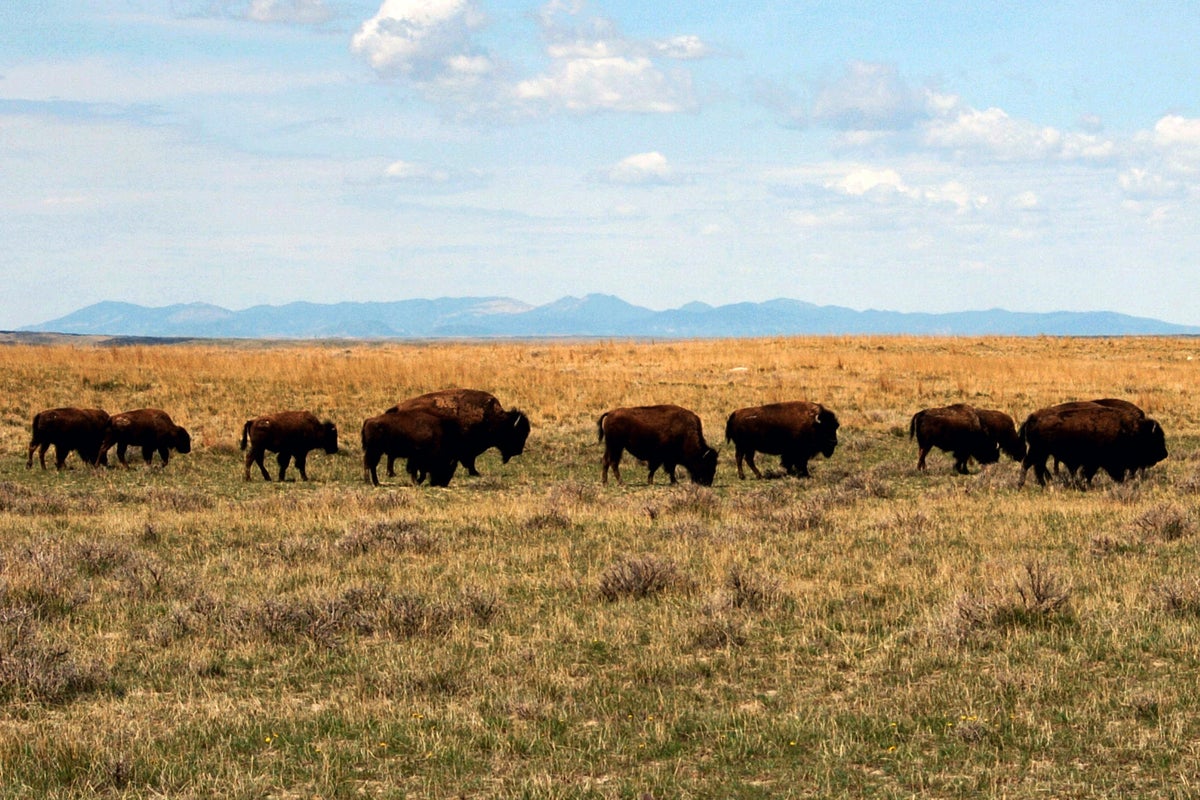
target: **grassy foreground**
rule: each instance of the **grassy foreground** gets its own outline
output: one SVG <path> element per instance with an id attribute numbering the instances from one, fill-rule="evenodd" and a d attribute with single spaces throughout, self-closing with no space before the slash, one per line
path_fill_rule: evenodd
<path id="1" fill-rule="evenodd" d="M 2 347 L 0 358 L 0 797 L 892 797 L 929 796 L 1184 797 L 1200 793 L 1200 579 L 1196 573 L 1200 490 L 1200 342 L 1188 340 L 824 338 L 672 343 L 549 343 Z M 1112 395 L 1136 401 L 1165 426 L 1170 457 L 1142 480 L 1118 486 L 1099 475 L 1092 490 L 1015 488 L 1019 468 L 1009 460 L 963 478 L 939 452 L 920 475 L 906 425 L 916 409 L 958 401 L 1002 409 L 1019 420 L 1045 404 Z M 674 401 L 701 414 L 710 444 L 721 445 L 725 417 L 735 408 L 783 399 L 816 399 L 839 414 L 842 441 L 832 459 L 812 462 L 812 479 L 737 480 L 726 446 L 713 488 L 644 486 L 645 472 L 629 462 L 626 487 L 600 486 L 595 417 L 614 406 Z M 357 433 L 361 420 L 408 396 L 453 385 L 483 388 L 530 414 L 534 427 L 526 453 L 503 467 L 493 451 L 480 459 L 480 479 L 458 473 L 449 489 L 363 485 Z M 164 408 L 192 433 L 194 450 L 163 469 L 75 469 L 59 474 L 23 467 L 32 414 L 59 405 Z M 309 458 L 310 483 L 244 483 L 237 438 L 247 417 L 284 408 L 307 408 L 338 423 L 344 452 Z"/>

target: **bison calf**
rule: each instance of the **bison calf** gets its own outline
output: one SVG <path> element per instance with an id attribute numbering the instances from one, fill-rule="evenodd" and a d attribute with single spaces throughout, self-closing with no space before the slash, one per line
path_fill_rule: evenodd
<path id="1" fill-rule="evenodd" d="M 993 410 L 979 409 L 967 404 L 960 403 L 942 407 L 925 409 L 916 413 L 910 421 L 910 438 L 916 438 L 919 447 L 917 469 L 926 470 L 926 455 L 934 448 L 952 453 L 955 460 L 954 467 L 959 474 L 968 474 L 968 461 L 973 458 L 982 465 L 998 462 L 1001 449 L 1014 460 L 1020 460 L 1024 455 L 1024 446 L 1017 435 L 1014 421 L 1005 413 Z"/>
<path id="2" fill-rule="evenodd" d="M 171 449 L 183 455 L 190 452 L 191 437 L 184 428 L 175 424 L 167 413 L 161 409 L 146 408 L 121 413 L 111 417 L 111 425 L 101 446 L 101 459 L 105 461 L 107 452 L 115 443 L 119 462 L 122 466 L 129 467 L 126 457 L 128 447 L 140 448 L 146 465 L 150 465 L 155 451 L 160 455 L 163 466 L 167 465 Z"/>
<path id="3" fill-rule="evenodd" d="M 35 415 L 32 422 L 32 437 L 28 448 L 27 469 L 32 468 L 34 450 L 38 449 L 41 468 L 46 470 L 45 453 L 52 444 L 55 448 L 55 468 L 61 471 L 68 455 L 73 450 L 77 452 L 84 463 L 94 466 L 104 462 L 102 446 L 111 424 L 111 418 L 107 412 L 99 408 L 85 409 L 67 407 L 44 410 Z"/>
<path id="4" fill-rule="evenodd" d="M 618 465 L 625 450 L 649 465 L 648 483 L 653 484 L 654 474 L 660 466 L 664 468 L 672 484 L 676 484 L 675 466 L 682 465 L 695 483 L 707 486 L 713 483 L 719 453 L 705 443 L 700 419 L 694 412 L 675 405 L 657 405 L 614 409 L 603 414 L 597 421 L 599 440 L 605 443 L 601 481 L 607 484 L 610 466 L 618 483 L 622 482 Z"/>
<path id="5" fill-rule="evenodd" d="M 455 420 L 419 409 L 394 409 L 364 421 L 361 434 L 363 452 L 364 480 L 368 480 L 374 485 L 379 485 L 377 470 L 380 459 L 386 454 L 391 464 L 396 458 L 407 458 L 407 471 L 415 484 L 419 484 L 428 476 L 431 486 L 440 487 L 448 486 L 458 465 L 461 442 L 461 433 Z"/>
<path id="6" fill-rule="evenodd" d="M 247 451 L 245 457 L 244 480 L 249 482 L 252 464 L 257 464 L 265 480 L 270 481 L 270 476 L 264 464 L 265 453 L 269 451 L 277 453 L 278 479 L 284 481 L 287 467 L 293 458 L 303 481 L 307 481 L 306 464 L 308 452 L 318 448 L 330 455 L 338 453 L 337 428 L 332 421 L 321 421 L 309 411 L 284 411 L 265 415 L 246 421 L 243 427 L 240 448 Z"/>
<path id="7" fill-rule="evenodd" d="M 792 401 L 738 409 L 728 416 L 725 432 L 726 441 L 734 443 L 738 477 L 744 480 L 743 461 L 747 463 L 757 478 L 763 478 L 754 461 L 755 453 L 760 452 L 781 456 L 781 464 L 787 473 L 808 478 L 808 461 L 819 453 L 829 459 L 836 448 L 839 423 L 835 414 L 818 403 L 803 401 Z"/>

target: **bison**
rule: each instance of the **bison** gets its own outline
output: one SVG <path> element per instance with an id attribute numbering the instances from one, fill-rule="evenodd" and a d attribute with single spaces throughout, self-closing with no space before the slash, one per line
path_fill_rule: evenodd
<path id="1" fill-rule="evenodd" d="M 118 459 L 122 466 L 129 467 L 126 456 L 128 447 L 141 448 L 143 459 L 149 466 L 156 451 L 166 467 L 171 449 L 181 454 L 190 453 L 191 441 L 190 436 L 184 428 L 175 424 L 167 413 L 161 409 L 145 408 L 116 414 L 111 419 L 111 425 L 101 446 L 101 459 L 106 461 L 107 452 L 115 443 Z"/>
<path id="2" fill-rule="evenodd" d="M 278 480 L 284 481 L 287 467 L 293 458 L 302 480 L 307 481 L 306 464 L 308 452 L 319 448 L 331 456 L 338 452 L 337 429 L 335 424 L 328 420 L 323 422 L 309 411 L 284 411 L 265 415 L 246 421 L 243 427 L 240 448 L 247 451 L 245 458 L 244 481 L 251 480 L 251 464 L 257 464 L 265 480 L 270 481 L 270 476 L 264 464 L 264 456 L 267 451 L 276 452 L 279 469 Z"/>
<path id="3" fill-rule="evenodd" d="M 452 418 L 420 408 L 400 408 L 390 410 L 381 415 L 364 420 L 361 432 L 363 453 L 364 479 L 378 486 L 377 467 L 382 456 L 387 455 L 389 466 L 397 458 L 407 458 L 407 471 L 415 484 L 420 484 L 427 475 L 431 486 L 440 487 L 448 486 L 463 452 L 462 434 L 456 421 Z"/>
<path id="4" fill-rule="evenodd" d="M 1135 404 L 1126 400 L 1114 398 L 1103 398 L 1090 401 L 1080 401 L 1086 403 L 1093 403 L 1115 409 L 1119 411 L 1135 422 L 1146 417 L 1145 411 Z M 1054 465 L 1054 475 L 1059 475 L 1060 459 L 1055 457 L 1053 461 Z M 1144 473 L 1147 464 L 1130 471 Z M 1074 407 L 1076 403 L 1059 404 L 1061 408 Z M 1072 479 L 1076 479 L 1075 470 L 1071 469 L 1070 474 Z"/>
<path id="5" fill-rule="evenodd" d="M 611 409 L 599 417 L 597 424 L 599 440 L 605 444 L 601 482 L 607 484 L 610 466 L 618 483 L 622 482 L 619 466 L 623 451 L 628 450 L 635 458 L 645 461 L 649 468 L 648 483 L 652 484 L 656 470 L 662 465 L 673 485 L 676 481 L 675 465 L 683 465 L 694 482 L 706 486 L 713 483 L 719 453 L 704 441 L 700 418 L 693 412 L 673 404 Z"/>
<path id="6" fill-rule="evenodd" d="M 1026 419 L 1018 432 L 1028 447 L 1018 485 L 1023 487 L 1029 467 L 1034 467 L 1038 484 L 1044 486 L 1049 473 L 1044 464 L 1050 455 L 1062 462 L 1073 477 L 1077 471 L 1089 486 L 1095 473 L 1102 468 L 1115 482 L 1122 482 L 1128 473 L 1157 463 L 1167 457 L 1164 432 L 1158 422 L 1150 418 L 1130 413 L 1128 409 L 1100 403 L 1086 401 L 1066 403 L 1038 410 Z"/>
<path id="7" fill-rule="evenodd" d="M 982 465 L 997 463 L 1001 448 L 1016 461 L 1024 456 L 1024 449 L 1016 433 L 1014 420 L 1003 412 L 976 408 L 967 404 L 960 403 L 942 407 L 925 409 L 914 414 L 910 422 L 910 438 L 916 438 L 918 445 L 917 470 L 925 470 L 927 453 L 934 447 L 953 454 L 954 468 L 960 474 L 968 474 L 968 461 L 973 458 Z"/>
<path id="8" fill-rule="evenodd" d="M 470 476 L 479 476 L 474 460 L 492 446 L 498 449 L 505 464 L 513 457 L 522 454 L 531 429 L 530 421 L 524 413 L 515 409 L 505 410 L 496 397 L 486 392 L 472 389 L 445 389 L 411 398 L 388 409 L 385 413 L 394 413 L 404 410 L 419 409 L 453 421 L 458 431 L 456 438 L 456 458 L 467 470 Z M 394 475 L 394 457 L 388 457 L 388 476 Z"/>
<path id="9" fill-rule="evenodd" d="M 47 450 L 52 444 L 55 448 L 55 468 L 61 471 L 71 450 L 77 451 L 83 463 L 94 466 L 105 462 L 102 446 L 111 424 L 111 417 L 106 411 L 97 408 L 85 409 L 68 407 L 44 410 L 36 414 L 32 421 L 32 437 L 28 448 L 27 469 L 32 468 L 34 450 L 39 449 L 39 459 L 42 469 L 46 469 L 45 456 Z"/>
<path id="10" fill-rule="evenodd" d="M 790 474 L 808 478 L 808 461 L 819 453 L 829 459 L 836 448 L 839 423 L 835 414 L 818 403 L 803 401 L 791 401 L 738 409 L 728 416 L 725 431 L 726 441 L 734 444 L 738 478 L 744 479 L 743 460 L 747 463 L 757 478 L 763 478 L 753 459 L 756 452 L 780 455 L 782 467 Z"/>

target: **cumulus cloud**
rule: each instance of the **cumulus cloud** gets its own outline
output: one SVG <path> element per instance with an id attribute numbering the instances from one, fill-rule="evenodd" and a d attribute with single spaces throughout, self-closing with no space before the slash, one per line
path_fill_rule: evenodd
<path id="1" fill-rule="evenodd" d="M 406 191 L 419 191 L 439 193 L 452 193 L 477 188 L 485 184 L 487 180 L 483 174 L 476 171 L 463 171 L 425 163 L 402 160 L 396 160 L 387 165 L 383 171 L 383 177 L 388 185 L 405 187 Z"/>
<path id="2" fill-rule="evenodd" d="M 493 65 L 489 56 L 474 45 L 470 34 L 483 24 L 484 17 L 470 0 L 384 0 L 377 13 L 361 25 L 351 40 L 351 51 L 366 58 L 374 69 L 385 75 L 401 75 L 420 83 L 472 84 L 492 71 Z"/>
<path id="3" fill-rule="evenodd" d="M 1111 159 L 1115 154 L 1115 144 L 1092 134 L 1064 132 L 1049 126 L 1040 126 L 1028 121 L 1014 118 L 1001 109 L 993 107 L 983 110 L 967 107 L 947 109 L 944 115 L 932 119 L 922 126 L 922 143 L 931 148 L 950 151 L 959 155 L 974 155 L 1004 160 L 1038 160 L 1049 159 L 1103 161 Z"/>
<path id="4" fill-rule="evenodd" d="M 899 200 L 934 206 L 949 206 L 961 212 L 982 209 L 990 202 L 986 195 L 972 191 L 958 181 L 950 181 L 935 185 L 919 186 L 909 185 L 895 169 L 861 166 L 850 169 L 840 176 L 826 183 L 825 188 L 847 196 L 864 198 L 880 202 Z"/>
<path id="5" fill-rule="evenodd" d="M 1154 200 L 1178 196 L 1182 193 L 1182 187 L 1178 182 L 1143 168 L 1131 168 L 1120 173 L 1117 178 L 1119 187 L 1126 196 L 1135 200 Z"/>
<path id="6" fill-rule="evenodd" d="M 602 17 L 584 17 L 582 3 L 569 3 L 553 0 L 541 8 L 539 19 L 550 65 L 542 74 L 520 81 L 514 86 L 512 96 L 526 109 L 559 109 L 574 112 L 609 111 L 653 113 L 672 113 L 695 108 L 695 99 L 691 75 L 682 69 L 666 69 L 659 61 L 697 59 L 708 55 L 708 47 L 696 36 L 677 36 L 665 40 L 645 42 L 629 39 L 622 35 L 614 23 Z"/>
<path id="7" fill-rule="evenodd" d="M 632 155 L 623 159 L 604 173 L 604 178 L 610 182 L 629 185 L 665 185 L 679 182 L 679 178 L 665 156 L 656 151 Z"/>

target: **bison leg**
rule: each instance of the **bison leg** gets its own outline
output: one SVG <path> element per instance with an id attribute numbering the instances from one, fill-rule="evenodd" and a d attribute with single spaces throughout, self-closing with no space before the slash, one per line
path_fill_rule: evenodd
<path id="1" fill-rule="evenodd" d="M 303 481 L 307 482 L 308 480 L 306 472 L 306 462 L 307 452 L 296 453 L 295 460 L 296 467 L 300 474 Z"/>
<path id="2" fill-rule="evenodd" d="M 35 450 L 39 448 L 39 444 L 35 438 L 30 444 L 28 448 L 27 463 L 27 469 L 31 469 L 33 462 L 33 454 Z M 43 471 L 46 467 L 45 462 L 45 454 L 49 444 L 40 444 L 39 458 Z"/>
<path id="3" fill-rule="evenodd" d="M 462 466 L 468 471 L 468 475 L 474 477 L 479 477 L 480 475 L 476 467 L 475 462 L 476 456 L 471 455 L 462 457 L 461 462 Z"/>
<path id="4" fill-rule="evenodd" d="M 958 474 L 966 475 L 970 474 L 967 463 L 970 456 L 957 453 L 954 453 L 955 462 L 953 467 Z"/>
<path id="5" fill-rule="evenodd" d="M 251 451 L 247 456 L 246 468 L 244 477 L 247 482 L 250 478 L 250 466 L 252 462 L 257 465 L 265 481 L 272 481 L 271 477 L 264 464 L 265 456 L 265 448 L 257 447 L 252 447 Z"/>
<path id="6" fill-rule="evenodd" d="M 396 460 L 396 456 L 389 453 L 387 457 L 386 473 L 387 477 L 395 477 L 395 472 L 394 465 Z"/>
<path id="7" fill-rule="evenodd" d="M 70 452 L 70 449 L 60 444 L 55 444 L 55 462 L 56 470 L 61 471 Z"/>
<path id="8" fill-rule="evenodd" d="M 602 464 L 602 484 L 608 484 L 608 474 L 610 466 L 617 483 L 623 484 L 619 469 L 620 460 L 623 453 L 623 449 L 612 448 L 606 447 L 603 457 Z"/>
<path id="9" fill-rule="evenodd" d="M 927 446 L 919 445 L 919 449 L 917 466 L 917 470 L 923 471 L 927 469 L 926 462 L 926 458 L 931 449 Z"/>
<path id="10" fill-rule="evenodd" d="M 279 469 L 278 479 L 281 483 L 284 481 L 287 468 L 291 460 L 292 455 L 288 452 L 279 452 L 277 455 L 277 462 Z"/>
<path id="11" fill-rule="evenodd" d="M 377 467 L 383 453 L 377 452 L 370 448 L 364 449 L 363 463 L 364 465 L 364 481 L 369 482 L 375 486 L 379 485 L 377 474 Z"/>
<path id="12" fill-rule="evenodd" d="M 141 449 L 143 459 L 147 467 L 152 466 L 152 462 L 155 449 L 153 446 L 143 446 Z M 164 466 L 167 460 L 164 457 Z"/>
<path id="13" fill-rule="evenodd" d="M 126 460 L 127 450 L 127 443 L 123 442 L 119 442 L 117 445 L 117 450 L 118 460 L 121 465 L 128 468 L 127 458 Z"/>
<path id="14" fill-rule="evenodd" d="M 756 465 L 755 458 L 756 453 L 753 449 L 746 451 L 745 459 L 746 463 L 757 478 L 761 479 L 762 475 L 759 469 Z M 741 477 L 741 466 L 739 462 L 739 477 Z"/>

